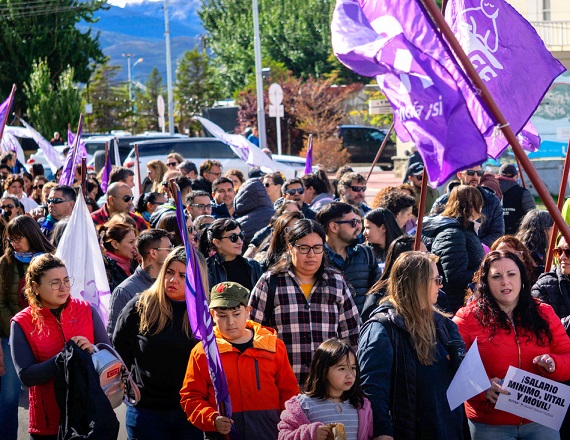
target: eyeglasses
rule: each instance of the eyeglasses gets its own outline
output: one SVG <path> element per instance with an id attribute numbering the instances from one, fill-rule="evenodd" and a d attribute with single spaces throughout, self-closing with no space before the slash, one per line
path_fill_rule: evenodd
<path id="1" fill-rule="evenodd" d="M 71 288 L 74 284 L 74 278 L 72 277 L 68 277 L 67 279 L 61 280 L 52 281 L 48 283 L 52 289 L 53 291 L 61 290 L 62 287 Z"/>
<path id="2" fill-rule="evenodd" d="M 432 278 L 436 283 L 438 286 L 442 286 L 443 284 L 443 276 L 440 275 Z"/>
<path id="3" fill-rule="evenodd" d="M 218 172 L 216 173 L 209 171 L 205 171 L 209 174 L 213 174 L 212 175 L 216 176 L 216 178 L 220 177 L 222 174 L 222 172 Z"/>
<path id="4" fill-rule="evenodd" d="M 362 223 L 362 220 L 358 218 L 354 218 L 350 220 L 334 221 L 333 222 L 333 223 L 340 224 L 348 224 L 353 228 L 355 228 Z"/>
<path id="5" fill-rule="evenodd" d="M 2 209 L 14 209 L 15 207 L 15 205 L 11 204 L 7 204 L 5 205 L 1 205 Z"/>
<path id="6" fill-rule="evenodd" d="M 60 204 L 64 202 L 68 201 L 68 200 L 61 198 L 49 198 L 46 200 L 47 204 Z"/>
<path id="7" fill-rule="evenodd" d="M 194 227 L 196 226 L 189 226 L 191 227 L 187 227 L 187 230 L 189 234 L 193 234 L 197 232 L 196 228 Z"/>
<path id="8" fill-rule="evenodd" d="M 212 208 L 212 204 L 191 204 L 190 206 L 192 207 L 196 207 L 201 210 L 211 210 Z"/>
<path id="9" fill-rule="evenodd" d="M 21 235 L 20 237 L 16 237 L 8 238 L 7 240 L 9 243 L 20 242 L 23 238 Z"/>
<path id="10" fill-rule="evenodd" d="M 122 197 L 119 197 L 126 203 L 127 203 L 134 200 L 134 196 L 130 196 L 126 195 Z"/>
<path id="11" fill-rule="evenodd" d="M 368 189 L 367 188 L 366 186 L 355 186 L 350 185 L 346 186 L 348 187 L 354 192 L 364 192 Z"/>
<path id="12" fill-rule="evenodd" d="M 304 194 L 304 188 L 299 188 L 295 189 L 289 189 L 285 191 L 285 193 L 291 196 L 295 195 L 296 193 L 300 195 Z"/>
<path id="13" fill-rule="evenodd" d="M 420 174 L 416 175 L 411 175 L 415 178 L 420 181 L 423 179 L 423 174 Z"/>
<path id="14" fill-rule="evenodd" d="M 267 182 L 263 184 L 265 185 L 264 186 L 267 188 L 275 184 Z"/>
<path id="15" fill-rule="evenodd" d="M 320 244 L 312 246 L 306 245 L 302 245 L 294 244 L 294 246 L 298 249 L 301 254 L 308 254 L 311 250 L 316 254 L 322 254 L 324 250 L 324 245 Z"/>
<path id="16" fill-rule="evenodd" d="M 553 254 L 556 258 L 560 258 L 562 255 L 563 254 L 567 257 L 565 258 L 570 258 L 570 249 L 568 248 L 564 249 L 560 248 L 556 248 L 553 250 Z"/>
<path id="17" fill-rule="evenodd" d="M 176 162 L 169 162 L 165 164 L 167 165 L 165 166 L 170 167 L 175 167 L 179 164 Z"/>
<path id="18" fill-rule="evenodd" d="M 484 171 L 482 170 L 474 170 L 468 169 L 470 170 L 466 170 L 465 172 L 468 176 L 472 176 L 477 175 L 478 177 L 482 177 L 484 175 Z"/>
<path id="19" fill-rule="evenodd" d="M 40 184 L 38 185 L 34 185 L 33 184 L 32 189 L 43 189 L 44 185 L 45 184 Z"/>
<path id="20" fill-rule="evenodd" d="M 225 237 L 221 237 L 221 239 L 225 239 L 225 238 L 229 239 L 232 243 L 236 243 L 239 240 L 243 241 L 245 238 L 245 234 L 242 232 L 238 233 L 240 234 L 233 233 Z"/>
<path id="21" fill-rule="evenodd" d="M 170 250 L 174 249 L 174 245 L 169 246 L 171 247 L 161 247 L 151 248 L 157 250 L 161 250 L 172 251 Z"/>

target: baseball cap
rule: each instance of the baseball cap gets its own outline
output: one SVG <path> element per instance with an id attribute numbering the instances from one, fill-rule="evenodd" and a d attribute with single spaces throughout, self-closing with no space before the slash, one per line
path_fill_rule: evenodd
<path id="1" fill-rule="evenodd" d="M 500 176 L 509 177 L 513 177 L 517 175 L 518 171 L 516 167 L 512 164 L 502 164 L 499 170 L 499 174 Z"/>
<path id="2" fill-rule="evenodd" d="M 423 174 L 424 168 L 424 164 L 420 162 L 416 162 L 411 165 L 408 169 L 408 175 L 417 176 Z"/>
<path id="3" fill-rule="evenodd" d="M 213 287 L 210 292 L 210 299 L 209 308 L 231 308 L 239 306 L 241 304 L 247 306 L 249 301 L 250 291 L 238 283 L 232 282 L 222 282 Z"/>

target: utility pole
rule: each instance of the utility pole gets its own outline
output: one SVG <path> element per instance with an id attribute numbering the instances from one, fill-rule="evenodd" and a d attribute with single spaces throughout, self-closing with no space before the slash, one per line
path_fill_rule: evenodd
<path id="1" fill-rule="evenodd" d="M 169 131 L 170 135 L 174 135 L 174 109 L 173 96 L 172 73 L 171 57 L 170 40 L 169 17 L 168 12 L 168 0 L 164 0 L 164 8 L 165 30 L 166 52 L 167 81 L 168 108 L 169 124 Z"/>
<path id="2" fill-rule="evenodd" d="M 261 58 L 261 47 L 259 27 L 259 21 L 258 4 L 257 0 L 252 0 L 254 32 L 255 71 L 256 75 L 257 114 L 259 137 L 259 148 L 264 148 L 267 146 L 266 137 L 266 129 L 264 108 L 263 93 L 262 61 Z"/>

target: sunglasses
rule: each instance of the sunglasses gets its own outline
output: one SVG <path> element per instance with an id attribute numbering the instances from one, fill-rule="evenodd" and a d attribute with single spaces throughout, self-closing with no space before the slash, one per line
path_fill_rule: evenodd
<path id="1" fill-rule="evenodd" d="M 1 205 L 2 209 L 10 209 L 10 210 L 15 208 L 15 205 L 11 204 L 7 204 L 5 205 Z"/>
<path id="2" fill-rule="evenodd" d="M 171 163 L 166 163 L 167 167 L 175 167 L 179 164 L 176 162 L 169 162 Z"/>
<path id="3" fill-rule="evenodd" d="M 44 185 L 45 184 L 40 184 L 38 185 L 34 185 L 33 184 L 32 189 L 43 189 Z"/>
<path id="4" fill-rule="evenodd" d="M 367 188 L 366 186 L 355 186 L 349 185 L 351 186 L 347 186 L 354 192 L 365 192 Z"/>
<path id="5" fill-rule="evenodd" d="M 423 173 L 421 174 L 415 175 L 411 175 L 415 178 L 420 181 L 422 181 L 423 177 Z"/>
<path id="6" fill-rule="evenodd" d="M 296 193 L 300 195 L 304 194 L 304 188 L 299 188 L 295 189 L 290 189 L 285 191 L 285 193 L 291 196 L 295 195 Z M 267 184 L 266 185 L 267 187 Z"/>
<path id="7" fill-rule="evenodd" d="M 264 186 L 267 188 L 273 185 L 274 184 L 266 182 L 265 184 L 264 182 Z"/>
<path id="8" fill-rule="evenodd" d="M 240 234 L 233 233 L 225 237 L 221 237 L 221 239 L 225 239 L 225 238 L 229 239 L 232 243 L 234 243 L 238 242 L 238 240 L 244 241 L 245 237 L 245 234 L 242 232 L 238 233 Z"/>
<path id="9" fill-rule="evenodd" d="M 62 198 L 49 198 L 46 200 L 47 204 L 60 204 L 64 202 L 69 201 Z"/>
<path id="10" fill-rule="evenodd" d="M 482 177 L 484 175 L 484 171 L 482 170 L 466 170 L 465 172 L 468 176 L 472 176 L 477 175 L 478 177 Z"/>
<path id="11" fill-rule="evenodd" d="M 565 258 L 570 258 L 570 249 L 566 248 L 566 249 L 559 248 L 555 248 L 553 251 L 553 255 L 557 258 L 560 258 L 562 255 L 563 254 L 567 257 Z"/>
<path id="12" fill-rule="evenodd" d="M 187 228 L 187 230 L 189 234 L 193 234 L 197 232 L 196 228 L 194 227 L 196 226 L 191 226 Z"/>
<path id="13" fill-rule="evenodd" d="M 334 221 L 333 222 L 333 223 L 340 224 L 348 224 L 353 228 L 355 228 L 362 223 L 362 220 L 358 218 L 354 218 L 350 220 Z"/>
<path id="14" fill-rule="evenodd" d="M 120 198 L 125 202 L 126 203 L 127 203 L 134 200 L 135 197 L 134 196 L 130 196 L 126 195 Z"/>

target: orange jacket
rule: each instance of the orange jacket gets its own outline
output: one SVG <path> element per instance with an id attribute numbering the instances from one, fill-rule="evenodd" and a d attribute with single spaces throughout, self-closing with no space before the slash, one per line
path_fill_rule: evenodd
<path id="1" fill-rule="evenodd" d="M 246 327 L 254 332 L 253 347 L 241 353 L 220 335 L 216 326 L 214 329 L 222 363 L 227 379 L 233 414 L 232 418 L 241 438 L 276 439 L 278 435 L 277 426 L 281 412 L 285 407 L 285 402 L 299 393 L 299 388 L 294 374 L 289 362 L 284 344 L 278 337 L 274 330 L 249 320 Z M 214 393 L 202 344 L 198 344 L 192 349 L 181 393 L 181 404 L 190 422 L 203 431 L 216 431 L 214 422 L 218 414 Z"/>

